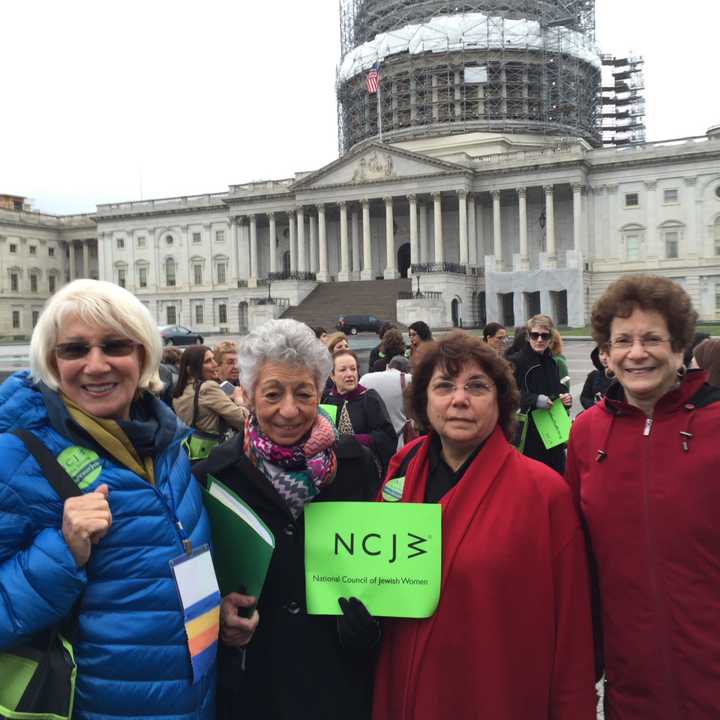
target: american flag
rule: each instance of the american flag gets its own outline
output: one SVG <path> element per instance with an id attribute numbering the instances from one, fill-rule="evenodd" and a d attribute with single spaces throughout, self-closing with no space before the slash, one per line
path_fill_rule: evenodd
<path id="1" fill-rule="evenodd" d="M 379 85 L 379 67 L 377 63 L 369 70 L 366 81 L 367 90 L 369 94 L 373 94 L 377 93 Z"/>

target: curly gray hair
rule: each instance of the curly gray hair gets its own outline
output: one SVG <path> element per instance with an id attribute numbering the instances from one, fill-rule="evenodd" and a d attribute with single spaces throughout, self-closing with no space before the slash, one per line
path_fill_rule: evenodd
<path id="1" fill-rule="evenodd" d="M 317 339 L 312 329 L 303 323 L 290 319 L 279 319 L 268 321 L 248 335 L 241 344 L 238 355 L 238 362 L 240 382 L 249 396 L 253 397 L 257 379 L 263 365 L 268 362 L 287 364 L 297 368 L 306 368 L 312 372 L 318 392 L 321 392 L 332 368 L 332 359 L 325 345 Z"/>

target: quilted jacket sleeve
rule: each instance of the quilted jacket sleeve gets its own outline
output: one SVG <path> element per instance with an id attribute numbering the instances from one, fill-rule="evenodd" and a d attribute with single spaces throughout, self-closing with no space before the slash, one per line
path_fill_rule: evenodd
<path id="1" fill-rule="evenodd" d="M 48 504 L 43 504 L 33 485 L 42 482 L 39 468 L 15 438 L 3 434 L 0 438 L 0 456 L 3 460 L 0 470 L 0 650 L 16 645 L 39 631 L 56 623 L 69 614 L 86 584 L 86 570 L 77 567 L 74 558 L 59 529 L 61 519 L 56 516 L 54 525 L 44 520 L 49 516 Z M 54 491 L 47 485 L 48 496 Z M 56 495 L 57 509 L 62 512 Z"/>

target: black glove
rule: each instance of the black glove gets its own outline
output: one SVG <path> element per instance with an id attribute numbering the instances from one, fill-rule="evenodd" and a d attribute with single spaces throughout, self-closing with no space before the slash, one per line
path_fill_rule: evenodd
<path id="1" fill-rule="evenodd" d="M 381 635 L 379 622 L 370 614 L 364 604 L 358 598 L 352 597 L 346 599 L 341 597 L 338 601 L 343 615 L 338 617 L 338 632 L 341 645 L 349 649 L 366 651 L 374 648 L 379 642 Z"/>

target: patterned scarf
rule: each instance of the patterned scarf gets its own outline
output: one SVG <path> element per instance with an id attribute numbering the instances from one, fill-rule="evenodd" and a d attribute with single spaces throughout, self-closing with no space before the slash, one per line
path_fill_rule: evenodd
<path id="1" fill-rule="evenodd" d="M 254 412 L 245 420 L 244 441 L 244 450 L 247 457 L 270 481 L 286 503 L 295 519 L 303 512 L 304 505 L 318 495 L 322 488 L 333 482 L 337 468 L 337 463 L 334 447 L 337 437 L 337 432 L 325 413 L 321 409 L 310 432 L 296 444 L 291 446 L 283 446 L 276 443 L 261 431 Z M 271 471 L 268 465 L 274 466 Z"/>

